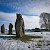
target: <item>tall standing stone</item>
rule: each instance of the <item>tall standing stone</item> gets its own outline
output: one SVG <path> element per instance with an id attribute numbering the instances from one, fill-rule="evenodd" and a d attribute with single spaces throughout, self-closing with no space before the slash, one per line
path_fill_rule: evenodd
<path id="1" fill-rule="evenodd" d="M 13 26 L 10 22 L 9 27 L 9 35 L 13 34 L 12 33 L 12 30 Z"/>
<path id="2" fill-rule="evenodd" d="M 5 33 L 5 28 L 4 23 L 1 27 L 1 33 Z"/>
<path id="3" fill-rule="evenodd" d="M 22 14 L 17 14 L 16 13 L 17 17 L 15 24 L 16 35 L 17 37 L 21 37 L 25 34 L 24 27 L 24 21 L 21 15 Z"/>

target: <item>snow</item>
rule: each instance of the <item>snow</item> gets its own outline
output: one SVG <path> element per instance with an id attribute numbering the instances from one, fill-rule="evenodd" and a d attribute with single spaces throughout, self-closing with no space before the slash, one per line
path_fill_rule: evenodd
<path id="1" fill-rule="evenodd" d="M 39 48 L 33 45 L 35 45 L 35 42 L 27 41 L 28 42 L 23 42 L 19 40 L 15 40 L 11 39 L 13 40 L 4 39 L 0 38 L 0 50 L 34 50 L 32 49 L 37 50 L 42 50 L 40 49 L 44 50 L 48 49 L 49 50 L 50 46 L 43 46 L 40 48 Z M 37 42 L 36 43 L 37 45 Z M 29 47 L 30 47 L 30 48 L 29 49 Z"/>
<path id="2" fill-rule="evenodd" d="M 47 45 L 47 44 L 50 44 L 50 32 L 42 32 L 43 34 L 41 34 L 41 32 L 31 32 L 31 33 L 27 32 L 26 34 L 29 35 L 33 36 L 33 35 L 39 35 L 39 36 L 43 36 L 43 38 L 38 38 L 38 39 L 36 38 L 35 40 L 33 37 L 30 41 L 23 42 L 19 40 L 15 40 L 11 38 L 10 40 L 9 38 L 5 38 L 4 40 L 3 38 L 0 38 L 0 50 L 50 50 L 50 45 Z M 39 45 L 39 44 L 41 44 Z M 0 35 L 1 36 L 1 35 Z M 3 35 L 4 36 L 4 35 Z M 12 36 L 13 36 L 13 35 Z M 15 35 L 14 35 L 15 36 Z M 40 41 L 40 42 L 39 42 Z M 40 46 L 41 45 L 41 46 Z"/>

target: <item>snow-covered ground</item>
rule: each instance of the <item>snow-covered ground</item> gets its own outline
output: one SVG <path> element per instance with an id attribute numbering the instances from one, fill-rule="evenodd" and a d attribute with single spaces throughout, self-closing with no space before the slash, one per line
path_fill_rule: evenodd
<path id="1" fill-rule="evenodd" d="M 50 40 L 50 32 L 42 32 L 42 35 L 41 32 L 27 32 L 24 34 L 28 35 L 32 35 L 30 36 L 36 35 L 44 37 L 43 38 L 43 39 Z"/>
<path id="2" fill-rule="evenodd" d="M 27 35 L 32 35 L 30 36 L 35 35 L 43 36 L 43 38 L 35 38 L 37 39 L 32 38 L 30 41 L 24 42 L 23 42 L 19 40 L 15 40 L 11 38 L 11 40 L 7 38 L 6 39 L 0 38 L 0 50 L 50 50 L 50 32 L 42 32 L 42 35 L 41 32 L 26 32 Z"/>

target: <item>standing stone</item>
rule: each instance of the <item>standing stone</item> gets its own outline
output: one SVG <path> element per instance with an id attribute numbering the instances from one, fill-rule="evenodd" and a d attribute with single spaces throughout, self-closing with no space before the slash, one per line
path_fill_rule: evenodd
<path id="1" fill-rule="evenodd" d="M 24 21 L 21 15 L 22 14 L 17 14 L 17 18 L 15 24 L 16 35 L 17 37 L 21 37 L 25 34 L 24 27 Z"/>
<path id="2" fill-rule="evenodd" d="M 9 35 L 13 34 L 12 33 L 12 30 L 13 26 L 10 22 L 9 27 Z"/>
<path id="3" fill-rule="evenodd" d="M 5 28 L 4 23 L 1 27 L 1 33 L 5 33 Z"/>

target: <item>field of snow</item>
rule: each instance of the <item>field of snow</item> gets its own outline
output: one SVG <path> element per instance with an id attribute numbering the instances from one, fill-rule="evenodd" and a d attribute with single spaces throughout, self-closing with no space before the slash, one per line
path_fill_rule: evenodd
<path id="1" fill-rule="evenodd" d="M 0 39 L 0 50 L 47 50 L 48 49 L 49 50 L 50 49 L 50 45 L 48 45 L 48 47 L 46 42 L 41 42 L 43 41 L 39 42 L 40 39 L 37 40 L 35 39 L 31 41 L 23 42 L 19 40 L 15 40 L 11 39 L 12 40 L 6 39 Z M 45 43 L 46 43 L 46 44 L 45 45 Z M 40 44 L 41 44 L 41 45 L 40 46 Z"/>
<path id="2" fill-rule="evenodd" d="M 31 36 L 35 35 L 42 36 L 44 39 L 49 40 L 50 40 L 50 32 L 42 32 L 42 35 L 41 32 L 27 32 L 24 34 L 28 35 L 32 35 Z"/>
<path id="3" fill-rule="evenodd" d="M 26 32 L 26 35 L 32 35 L 30 36 L 36 35 L 43 36 L 43 38 L 37 38 L 35 39 L 33 38 L 29 41 L 24 42 L 19 40 L 17 40 L 10 38 L 12 39 L 6 38 L 7 39 L 0 38 L 0 50 L 50 50 L 50 32 L 42 32 L 42 35 L 41 32 Z"/>

